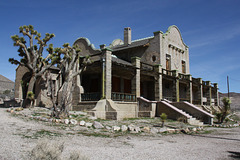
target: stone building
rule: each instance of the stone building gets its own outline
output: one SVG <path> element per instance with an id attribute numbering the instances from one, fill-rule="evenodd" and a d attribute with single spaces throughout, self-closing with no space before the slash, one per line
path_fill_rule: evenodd
<path id="1" fill-rule="evenodd" d="M 124 39 L 115 39 L 109 46 L 101 45 L 100 49 L 96 49 L 87 38 L 79 38 L 73 43 L 78 45 L 82 49 L 81 55 L 90 55 L 92 62 L 82 74 L 76 78 L 73 94 L 73 106 L 72 110 L 80 110 L 85 111 L 99 118 L 108 119 L 117 119 L 139 117 L 151 117 L 158 116 L 163 112 L 167 114 L 170 119 L 183 119 L 187 122 L 198 125 L 201 121 L 205 123 L 212 123 L 213 116 L 209 113 L 203 110 L 204 106 L 219 106 L 218 93 L 218 83 L 213 84 L 209 81 L 204 81 L 200 78 L 191 77 L 189 63 L 189 48 L 183 41 L 182 37 L 179 30 L 176 26 L 170 26 L 166 33 L 159 31 L 153 33 L 153 36 L 136 40 L 131 40 L 131 28 L 124 28 Z M 46 82 L 43 78 L 36 87 L 37 97 L 37 105 L 42 104 L 46 106 L 52 106 L 48 99 Z M 20 82 L 26 75 L 28 71 L 22 72 L 26 68 L 18 67 L 16 75 L 15 98 L 24 98 L 20 84 Z M 58 87 L 61 85 L 61 80 L 55 75 L 55 86 Z M 57 69 L 53 67 L 52 73 L 57 75 Z"/>

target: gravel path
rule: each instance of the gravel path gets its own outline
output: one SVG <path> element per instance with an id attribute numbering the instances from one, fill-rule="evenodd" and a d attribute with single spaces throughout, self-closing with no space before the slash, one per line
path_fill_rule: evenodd
<path id="1" fill-rule="evenodd" d="M 33 120 L 29 121 L 28 120 L 13 116 L 6 112 L 4 108 L 0 108 L 0 160 L 23 159 L 29 159 L 28 156 L 29 153 L 39 141 L 46 140 L 50 143 L 53 142 L 59 143 L 64 142 L 64 146 L 63 157 L 68 157 L 70 152 L 78 152 L 90 159 L 102 160 L 123 159 L 144 159 L 142 160 L 151 159 L 192 159 L 229 159 L 240 158 L 240 128 L 208 128 L 208 130 L 215 130 L 211 134 L 195 135 L 190 135 L 178 134 L 163 136 L 136 136 L 132 135 L 113 138 L 91 137 L 78 134 L 72 135 L 66 130 L 60 130 L 60 127 L 50 126 L 43 122 L 38 122 Z M 42 130 L 48 131 L 52 133 L 58 133 L 54 136 L 49 136 L 37 137 L 37 132 Z M 35 139 L 33 135 L 36 135 Z"/>

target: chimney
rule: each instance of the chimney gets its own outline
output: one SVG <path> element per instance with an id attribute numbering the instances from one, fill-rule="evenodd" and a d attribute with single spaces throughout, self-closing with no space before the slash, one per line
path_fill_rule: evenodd
<path id="1" fill-rule="evenodd" d="M 129 27 L 125 28 L 124 29 L 124 45 L 127 45 L 131 44 L 131 28 Z"/>

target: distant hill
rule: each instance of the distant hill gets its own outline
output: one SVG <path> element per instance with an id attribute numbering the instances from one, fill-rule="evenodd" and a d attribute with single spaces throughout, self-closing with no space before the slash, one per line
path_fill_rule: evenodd
<path id="1" fill-rule="evenodd" d="M 232 103 L 231 105 L 231 109 L 234 111 L 240 111 L 240 93 L 230 92 L 229 95 L 230 99 Z M 221 99 L 224 97 L 228 97 L 228 93 L 219 93 L 220 100 Z M 221 101 L 220 104 L 222 103 Z"/>
<path id="2" fill-rule="evenodd" d="M 13 90 L 14 88 L 14 82 L 10 80 L 2 75 L 0 75 L 0 92 L 2 92 L 6 90 Z"/>

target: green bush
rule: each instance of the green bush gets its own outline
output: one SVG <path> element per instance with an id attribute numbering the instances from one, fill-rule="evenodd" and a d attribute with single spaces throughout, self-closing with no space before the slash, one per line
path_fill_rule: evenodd
<path id="1" fill-rule="evenodd" d="M 27 94 L 27 98 L 31 100 L 34 100 L 35 96 L 33 92 L 31 91 L 30 90 Z"/>
<path id="2" fill-rule="evenodd" d="M 160 116 L 162 123 L 162 127 L 164 127 L 164 122 L 166 121 L 167 117 L 168 116 L 164 113 L 163 112 Z"/>

